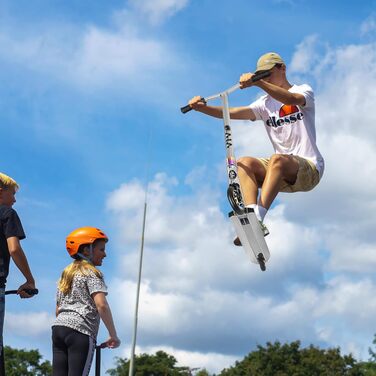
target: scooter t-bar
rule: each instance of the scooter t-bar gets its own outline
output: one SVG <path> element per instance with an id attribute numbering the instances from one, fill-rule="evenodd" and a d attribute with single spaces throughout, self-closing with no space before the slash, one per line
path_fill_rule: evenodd
<path id="1" fill-rule="evenodd" d="M 255 82 L 259 80 L 267 77 L 270 76 L 271 72 L 269 71 L 266 71 L 256 74 L 252 77 L 252 82 Z M 221 97 L 222 93 L 223 92 L 216 94 L 200 99 L 205 103 L 206 103 L 211 100 Z M 225 93 L 229 94 L 236 90 L 240 88 L 240 84 L 237 84 L 226 90 L 225 89 Z M 180 109 L 183 114 L 184 114 L 192 110 L 192 108 L 190 105 L 186 105 Z"/>

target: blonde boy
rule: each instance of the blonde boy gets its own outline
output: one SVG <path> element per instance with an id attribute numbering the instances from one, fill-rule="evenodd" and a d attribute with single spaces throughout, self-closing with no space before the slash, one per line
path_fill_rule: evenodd
<path id="1" fill-rule="evenodd" d="M 19 217 L 17 213 L 12 207 L 16 201 L 15 195 L 19 187 L 16 181 L 7 175 L 0 173 L 0 375 L 5 375 L 3 349 L 3 328 L 5 308 L 5 301 L 4 296 L 6 281 L 9 271 L 10 259 L 12 259 L 27 281 L 18 288 L 18 293 L 21 298 L 31 298 L 23 289 L 35 289 L 35 282 L 29 267 L 27 259 L 19 242 L 26 237 Z"/>

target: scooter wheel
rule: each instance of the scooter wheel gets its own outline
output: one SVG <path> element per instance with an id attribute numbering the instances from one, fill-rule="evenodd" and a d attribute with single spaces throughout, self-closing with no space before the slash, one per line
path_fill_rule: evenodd
<path id="1" fill-rule="evenodd" d="M 259 253 L 257 259 L 258 262 L 260 266 L 261 271 L 265 271 L 266 269 L 265 263 L 265 259 L 262 253 Z"/>
<path id="2" fill-rule="evenodd" d="M 227 196 L 230 204 L 232 208 L 236 214 L 240 215 L 244 213 L 244 209 L 243 207 L 239 205 L 239 193 L 237 189 L 233 185 L 229 185 L 227 191 Z"/>

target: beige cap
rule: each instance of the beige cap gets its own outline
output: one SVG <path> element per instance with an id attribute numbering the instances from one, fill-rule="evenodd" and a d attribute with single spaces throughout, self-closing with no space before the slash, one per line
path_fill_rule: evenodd
<path id="1" fill-rule="evenodd" d="M 263 55 L 258 59 L 257 63 L 256 72 L 268 70 L 272 68 L 277 64 L 285 64 L 282 58 L 278 54 L 273 52 L 270 52 Z"/>

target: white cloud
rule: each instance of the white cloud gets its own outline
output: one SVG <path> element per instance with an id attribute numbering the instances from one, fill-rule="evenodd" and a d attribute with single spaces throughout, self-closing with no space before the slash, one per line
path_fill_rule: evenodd
<path id="1" fill-rule="evenodd" d="M 374 13 L 373 13 L 361 24 L 360 31 L 362 36 L 368 35 L 372 35 L 375 33 L 376 29 L 376 14 Z"/>
<path id="2" fill-rule="evenodd" d="M 189 0 L 141 0 L 143 1 L 135 0 L 130 0 L 130 6 L 143 15 L 153 24 L 157 24 L 162 22 L 184 8 L 187 4 Z"/>
<path id="3" fill-rule="evenodd" d="M 14 335 L 18 336 L 31 337 L 38 337 L 42 336 L 49 335 L 51 331 L 51 326 L 54 320 L 54 316 L 46 312 L 37 312 L 17 313 L 7 312 L 5 316 L 5 330 L 8 336 Z"/>
<path id="4" fill-rule="evenodd" d="M 127 85 L 127 93 L 145 91 L 152 86 L 154 97 L 157 90 L 163 92 L 167 82 L 171 82 L 171 77 L 184 68 L 187 57 L 182 56 L 183 52 L 177 52 L 175 46 L 169 41 L 156 37 L 153 32 L 144 30 L 147 25 L 144 20 L 140 19 L 142 13 L 146 13 L 151 20 L 159 20 L 172 15 L 185 6 L 185 1 L 162 1 L 156 2 L 135 2 L 131 8 L 116 12 L 113 16 L 113 24 L 106 28 L 94 25 L 85 25 L 79 29 L 60 25 L 54 29 L 49 25 L 47 29 L 38 30 L 38 34 L 25 33 L 20 29 L 11 33 L 7 29 L 0 30 L 0 59 L 7 62 L 11 62 L 43 75 L 46 75 L 64 84 L 76 85 L 82 90 L 92 92 L 96 89 L 110 87 L 114 89 Z M 165 76 L 166 82 L 162 83 Z"/>
<path id="5" fill-rule="evenodd" d="M 301 43 L 297 45 L 296 50 L 291 60 L 290 64 L 288 64 L 288 69 L 293 73 L 297 72 L 301 73 L 305 73 L 309 72 L 316 66 L 320 59 L 320 55 L 317 51 L 317 47 L 319 39 L 318 35 L 308 35 Z"/>

